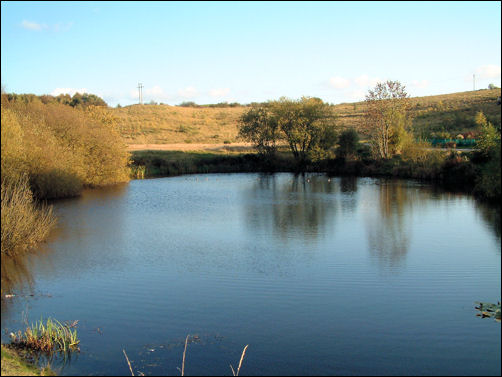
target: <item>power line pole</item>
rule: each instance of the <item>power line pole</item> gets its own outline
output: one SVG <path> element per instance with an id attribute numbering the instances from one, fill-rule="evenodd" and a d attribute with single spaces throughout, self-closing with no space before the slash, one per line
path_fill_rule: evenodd
<path id="1" fill-rule="evenodd" d="M 473 74 L 473 91 L 475 91 L 475 74 Z"/>
<path id="2" fill-rule="evenodd" d="M 142 90 L 143 86 L 142 83 L 138 83 L 139 95 L 139 103 L 142 104 Z"/>

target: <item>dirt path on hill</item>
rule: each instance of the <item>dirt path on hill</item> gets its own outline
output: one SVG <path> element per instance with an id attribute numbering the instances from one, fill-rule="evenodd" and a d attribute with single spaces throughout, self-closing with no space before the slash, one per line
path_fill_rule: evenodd
<path id="1" fill-rule="evenodd" d="M 240 152 L 245 151 L 251 151 L 254 149 L 251 143 L 239 142 L 235 142 L 237 143 L 225 144 L 186 143 L 166 144 L 128 144 L 128 151 L 151 150 L 180 151 L 199 151 L 203 150 L 208 151 L 212 151 L 223 150 Z"/>

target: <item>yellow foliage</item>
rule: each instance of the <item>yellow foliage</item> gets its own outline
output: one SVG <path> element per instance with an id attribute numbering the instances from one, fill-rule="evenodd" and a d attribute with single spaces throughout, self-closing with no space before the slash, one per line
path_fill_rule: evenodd
<path id="1" fill-rule="evenodd" d="M 115 117 L 108 113 L 106 109 L 92 107 L 82 110 L 56 103 L 44 104 L 40 102 L 30 103 L 10 103 L 2 107 L 2 179 L 6 176 L 17 176 L 21 173 L 27 173 L 34 193 L 38 198 L 57 198 L 78 195 L 83 186 L 100 186 L 128 180 L 128 154 L 115 126 L 116 122 Z"/>

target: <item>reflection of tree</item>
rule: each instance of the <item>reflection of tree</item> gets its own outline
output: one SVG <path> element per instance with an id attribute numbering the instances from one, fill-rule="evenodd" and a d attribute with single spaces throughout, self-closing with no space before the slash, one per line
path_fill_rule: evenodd
<path id="1" fill-rule="evenodd" d="M 480 202 L 476 202 L 476 206 L 481 215 L 481 217 L 498 240 L 500 241 L 501 237 L 501 225 L 500 210 L 500 206 L 491 206 L 485 203 Z"/>
<path id="2" fill-rule="evenodd" d="M 378 194 L 378 205 L 379 211 L 374 213 L 380 216 L 367 220 L 368 233 L 370 252 L 376 255 L 379 261 L 382 265 L 392 267 L 400 265 L 407 253 L 410 241 L 409 236 L 409 230 L 404 221 L 404 216 L 412 201 L 410 188 L 402 185 L 398 182 L 382 182 L 377 186 Z"/>
<path id="3" fill-rule="evenodd" d="M 336 197 L 330 194 L 337 192 L 338 184 L 334 180 L 322 175 L 274 175 L 261 175 L 250 192 L 251 204 L 247 210 L 249 223 L 257 230 L 272 231 L 284 239 L 297 237 L 313 239 L 317 238 L 321 230 L 332 224 L 336 213 Z"/>
<path id="4" fill-rule="evenodd" d="M 350 176 L 342 176 L 340 179 L 340 191 L 344 193 L 355 193 L 357 190 L 357 183 L 358 177 Z"/>
<path id="5" fill-rule="evenodd" d="M 340 178 L 340 192 L 345 194 L 340 196 L 340 202 L 341 208 L 343 213 L 352 213 L 355 211 L 357 204 L 357 199 L 356 195 L 357 189 L 357 184 L 358 178 L 351 176 L 345 176 Z"/>
<path id="6" fill-rule="evenodd" d="M 1 256 L 1 287 L 2 297 L 13 292 L 17 294 L 28 290 L 32 294 L 36 283 L 33 278 L 33 270 L 36 265 L 36 275 L 40 277 L 53 277 L 59 275 L 73 275 L 87 266 L 96 266 L 96 260 L 101 260 L 106 264 L 106 259 L 110 255 L 102 253 L 103 245 L 114 242 L 121 235 L 116 229 L 121 227 L 123 215 L 123 210 L 120 200 L 126 192 L 127 185 L 113 185 L 100 189 L 84 191 L 81 197 L 54 201 L 54 207 L 59 220 L 56 228 L 50 235 L 47 244 L 41 244 L 35 249 L 27 253 L 12 257 Z M 87 233 L 92 233 L 94 238 L 99 240 L 90 245 Z M 4 301 L 2 298 L 2 314 L 5 309 Z M 117 258 L 113 258 L 113 263 L 117 264 Z M 87 242 L 78 242 L 83 238 Z M 79 265 L 80 269 L 75 269 L 75 265 Z"/>
<path id="7" fill-rule="evenodd" d="M 24 288 L 33 289 L 33 278 L 27 264 L 26 258 L 28 257 L 29 253 L 28 253 L 17 256 L 13 256 L 1 255 L 1 293 L 3 298 L 5 294 L 10 294 L 15 291 L 23 290 Z"/>
<path id="8" fill-rule="evenodd" d="M 27 258 L 29 258 L 29 253 L 28 253 L 17 256 L 13 256 L 1 255 L 1 314 L 3 319 L 9 311 L 10 304 L 12 303 L 11 298 L 6 298 L 5 294 L 19 294 L 24 291 L 33 292 L 34 282 L 29 266 L 27 266 Z"/>

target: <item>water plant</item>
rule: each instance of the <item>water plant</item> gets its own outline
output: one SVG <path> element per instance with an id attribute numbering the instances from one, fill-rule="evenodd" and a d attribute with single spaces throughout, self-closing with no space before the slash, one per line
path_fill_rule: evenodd
<path id="1" fill-rule="evenodd" d="M 79 345 L 80 341 L 78 338 L 76 329 L 73 329 L 79 321 L 63 324 L 59 321 L 48 318 L 45 324 L 42 320 L 38 321 L 26 328 L 24 334 L 20 331 L 16 334 L 10 333 L 12 344 L 16 347 L 28 349 L 50 353 L 54 352 L 69 353 L 73 351 L 80 351 Z"/>
<path id="2" fill-rule="evenodd" d="M 497 304 L 482 302 L 476 302 L 476 304 L 475 309 L 479 311 L 480 312 L 475 315 L 482 317 L 483 318 L 489 317 L 488 318 L 494 317 L 497 322 L 501 322 L 501 305 L 500 300 Z"/>

